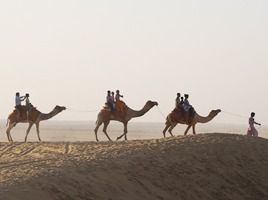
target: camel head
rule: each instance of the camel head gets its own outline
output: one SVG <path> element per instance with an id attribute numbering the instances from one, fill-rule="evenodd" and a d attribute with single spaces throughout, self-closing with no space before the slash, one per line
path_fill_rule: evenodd
<path id="1" fill-rule="evenodd" d="M 212 110 L 209 115 L 213 116 L 214 117 L 220 113 L 222 111 L 219 109 L 215 110 Z"/>
<path id="2" fill-rule="evenodd" d="M 155 106 L 158 106 L 158 102 L 152 101 L 150 100 L 146 102 L 146 106 L 147 106 L 151 108 Z"/>
<path id="3" fill-rule="evenodd" d="M 59 105 L 55 106 L 54 110 L 58 112 L 58 113 L 64 111 L 62 110 L 66 110 L 66 107 L 62 106 L 57 106 Z"/>

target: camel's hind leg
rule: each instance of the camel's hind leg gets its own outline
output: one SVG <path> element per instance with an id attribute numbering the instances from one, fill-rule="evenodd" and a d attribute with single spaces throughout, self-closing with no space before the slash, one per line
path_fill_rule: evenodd
<path id="1" fill-rule="evenodd" d="M 25 142 L 27 142 L 27 138 L 30 131 L 33 125 L 33 123 L 29 123 L 28 129 L 27 129 L 25 138 Z"/>
<path id="2" fill-rule="evenodd" d="M 195 129 L 195 125 L 196 124 L 192 125 L 193 134 L 195 135 L 196 133 Z"/>
<path id="3" fill-rule="evenodd" d="M 36 129 L 39 142 L 41 142 L 40 133 L 39 127 L 39 123 L 34 124 L 36 125 Z"/>
<path id="4" fill-rule="evenodd" d="M 127 134 L 128 130 L 127 127 L 127 123 L 124 123 L 124 130 L 125 140 L 127 140 Z"/>
<path id="5" fill-rule="evenodd" d="M 111 121 L 108 121 L 104 122 L 104 124 L 103 131 L 106 136 L 109 140 L 110 141 L 112 141 L 108 134 L 107 133 L 107 128 L 110 122 Z"/>
<path id="6" fill-rule="evenodd" d="M 97 134 L 98 132 L 99 127 L 101 126 L 102 122 L 97 122 L 97 124 L 94 130 L 97 143 L 99 141 L 98 138 Z"/>
<path id="7" fill-rule="evenodd" d="M 10 132 L 13 127 L 15 127 L 16 123 L 17 122 L 10 123 L 12 122 L 9 122 L 8 127 L 6 131 L 7 137 L 9 142 L 13 142 L 13 140 L 11 136 Z"/>

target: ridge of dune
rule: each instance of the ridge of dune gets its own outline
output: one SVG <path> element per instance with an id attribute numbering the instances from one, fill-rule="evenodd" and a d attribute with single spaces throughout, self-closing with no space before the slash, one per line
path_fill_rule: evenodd
<path id="1" fill-rule="evenodd" d="M 215 134 L 202 134 L 191 136 L 184 136 L 162 139 L 125 141 L 121 142 L 79 142 L 65 143 L 61 142 L 41 143 L 0 143 L 0 199 L 110 199 L 164 199 L 203 200 L 216 199 L 222 200 L 235 199 L 268 199 L 268 139 L 256 138 L 232 134 L 213 133 Z"/>

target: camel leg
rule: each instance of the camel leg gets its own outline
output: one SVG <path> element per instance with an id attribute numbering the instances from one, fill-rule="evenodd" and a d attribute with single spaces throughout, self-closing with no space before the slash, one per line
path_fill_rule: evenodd
<path id="1" fill-rule="evenodd" d="M 110 122 L 111 121 L 106 121 L 108 122 L 104 122 L 104 126 L 103 131 L 106 136 L 109 140 L 110 141 L 112 141 L 108 134 L 107 133 L 107 128 Z"/>
<path id="2" fill-rule="evenodd" d="M 97 122 L 96 128 L 94 130 L 97 143 L 99 141 L 98 138 L 97 134 L 98 130 L 102 123 L 103 122 Z"/>
<path id="3" fill-rule="evenodd" d="M 177 124 L 175 123 L 173 124 L 171 124 L 170 129 L 169 127 L 168 131 L 173 138 L 174 136 L 172 133 L 173 128 L 174 129 Z"/>
<path id="4" fill-rule="evenodd" d="M 33 126 L 33 123 L 29 123 L 28 129 L 27 129 L 25 138 L 25 142 L 27 142 L 27 138 L 32 126 Z"/>
<path id="5" fill-rule="evenodd" d="M 192 125 L 193 134 L 195 135 L 196 133 L 195 129 L 195 125 Z"/>
<path id="6" fill-rule="evenodd" d="M 125 136 L 125 140 L 127 140 L 126 134 L 127 132 L 127 123 L 124 123 L 124 133 L 118 137 L 117 136 L 117 140 L 118 140 Z"/>
<path id="7" fill-rule="evenodd" d="M 9 125 L 6 131 L 6 132 L 8 139 L 9 142 L 13 142 L 13 140 L 11 136 L 10 132 L 13 127 L 15 127 L 16 123 L 17 122 L 12 122 L 14 123 L 9 123 Z"/>
<path id="8" fill-rule="evenodd" d="M 127 129 L 127 123 L 124 123 L 124 132 L 125 140 L 127 140 L 127 134 L 128 130 Z"/>
<path id="9" fill-rule="evenodd" d="M 171 125 L 170 124 L 166 124 L 166 126 L 163 131 L 163 135 L 165 139 L 166 136 L 166 132 Z"/>
<path id="10" fill-rule="evenodd" d="M 188 125 L 187 129 L 185 130 L 184 135 L 187 135 L 187 133 L 191 127 L 193 125 Z"/>
<path id="11" fill-rule="evenodd" d="M 40 132 L 39 127 L 39 123 L 34 124 L 36 125 L 36 128 L 38 139 L 41 143 Z"/>

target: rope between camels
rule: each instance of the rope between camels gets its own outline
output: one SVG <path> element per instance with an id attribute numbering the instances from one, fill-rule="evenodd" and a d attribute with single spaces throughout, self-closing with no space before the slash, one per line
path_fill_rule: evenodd
<path id="1" fill-rule="evenodd" d="M 161 115 L 163 118 L 164 119 L 166 119 L 165 115 L 163 113 L 159 107 L 160 106 L 158 106 L 157 105 L 158 111 Z"/>
<path id="2" fill-rule="evenodd" d="M 68 107 L 67 111 L 72 112 L 85 112 L 88 113 L 97 112 L 100 110 L 80 110 L 69 108 Z"/>
<path id="3" fill-rule="evenodd" d="M 234 113 L 226 111 L 223 111 L 222 109 L 222 113 L 226 113 L 225 114 L 237 117 L 245 119 L 249 118 L 248 117 Z"/>

